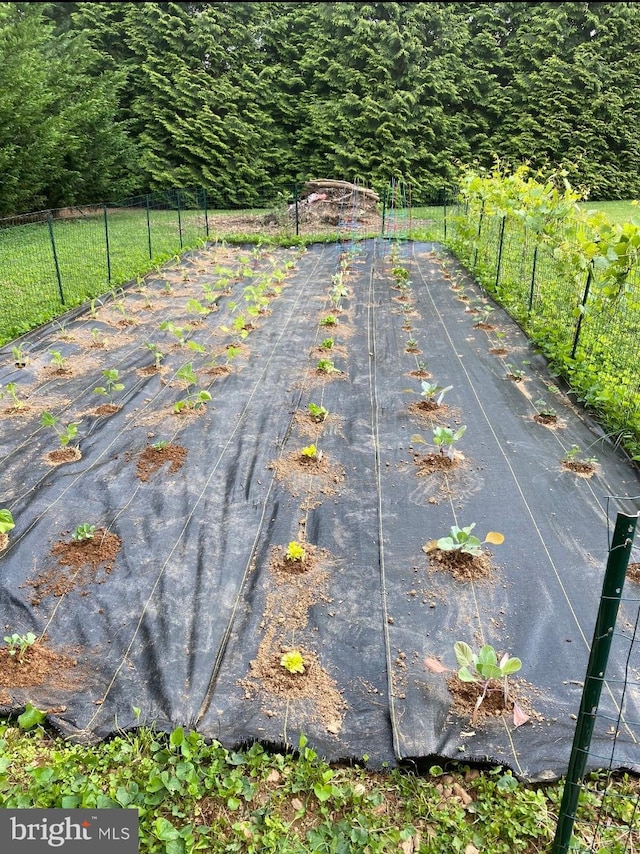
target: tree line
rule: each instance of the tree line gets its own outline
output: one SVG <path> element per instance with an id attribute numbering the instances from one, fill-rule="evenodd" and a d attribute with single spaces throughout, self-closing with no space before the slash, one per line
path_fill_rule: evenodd
<path id="1" fill-rule="evenodd" d="M 640 52 L 640 5 L 630 2 L 310 2 L 237 2 L 187 3 L 132 2 L 0 3 L 0 216 L 33 209 L 110 200 L 170 187 L 205 186 L 213 206 L 252 205 L 265 187 L 287 192 L 293 183 L 312 177 L 358 178 L 379 189 L 395 177 L 410 182 L 415 203 L 455 186 L 461 165 L 491 166 L 497 157 L 514 166 L 526 161 L 535 169 L 559 169 L 594 200 L 640 196 Z"/>

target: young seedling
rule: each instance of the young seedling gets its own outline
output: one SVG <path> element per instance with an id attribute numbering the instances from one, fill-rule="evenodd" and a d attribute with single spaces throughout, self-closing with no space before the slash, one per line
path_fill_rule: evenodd
<path id="1" fill-rule="evenodd" d="M 184 327 L 177 325 L 170 321 L 164 321 L 160 323 L 160 330 L 167 331 L 175 337 L 180 346 L 185 346 L 189 337 L 191 330 L 187 329 Z"/>
<path id="2" fill-rule="evenodd" d="M 301 543 L 297 541 L 291 541 L 288 545 L 285 555 L 285 560 L 294 563 L 303 563 L 306 557 L 306 551 Z"/>
<path id="3" fill-rule="evenodd" d="M 491 314 L 495 309 L 491 306 L 484 306 L 478 310 L 480 315 L 479 320 L 473 325 L 478 326 L 485 326 L 489 325 L 489 319 Z"/>
<path id="4" fill-rule="evenodd" d="M 321 343 L 321 348 L 326 350 L 327 349 L 332 349 L 334 344 L 334 339 L 330 337 L 326 337 Z"/>
<path id="5" fill-rule="evenodd" d="M 507 376 L 517 382 L 520 382 L 525 376 L 525 371 L 516 368 L 511 364 L 509 363 L 506 365 L 508 372 Z"/>
<path id="6" fill-rule="evenodd" d="M 196 388 L 192 390 L 188 390 L 187 396 L 174 404 L 173 411 L 177 414 L 181 413 L 184 409 L 199 410 L 212 400 L 211 394 L 205 390 Z M 197 382 L 197 378 L 193 369 L 192 363 L 187 363 L 175 373 L 177 377 L 187 383 L 189 387 L 194 386 Z"/>
<path id="7" fill-rule="evenodd" d="M 442 427 L 438 426 L 433 429 L 433 441 L 438 449 L 441 456 L 447 456 L 453 460 L 455 456 L 454 444 L 463 436 L 466 430 L 466 425 L 462 425 L 455 433 L 450 427 Z"/>
<path id="8" fill-rule="evenodd" d="M 475 526 L 475 522 L 470 525 L 462 528 L 455 525 L 451 527 L 449 536 L 430 541 L 423 549 L 428 552 L 436 548 L 443 551 L 458 552 L 465 554 L 469 554 L 474 557 L 479 557 L 482 553 L 481 546 L 488 542 L 494 545 L 501 545 L 504 541 L 504 535 L 497 532 L 488 532 L 483 542 L 477 537 L 471 534 L 471 532 Z"/>
<path id="9" fill-rule="evenodd" d="M 46 427 L 52 427 L 57 434 L 61 447 L 65 447 L 76 437 L 78 430 L 78 423 L 72 422 L 62 428 L 58 426 L 59 419 L 55 417 L 52 413 L 46 411 L 42 413 L 40 424 Z"/>
<path id="10" fill-rule="evenodd" d="M 72 535 L 72 539 L 77 542 L 84 542 L 94 538 L 95 526 L 88 523 L 83 523 L 76 528 Z"/>
<path id="11" fill-rule="evenodd" d="M 588 475 L 593 474 L 598 461 L 596 457 L 580 457 L 580 448 L 576 443 L 566 451 L 561 461 L 563 467 L 578 473 Z"/>
<path id="12" fill-rule="evenodd" d="M 291 674 L 301 674 L 305 672 L 305 662 L 303 657 L 299 650 L 290 650 L 282 655 L 280 661 L 280 665 Z"/>
<path id="13" fill-rule="evenodd" d="M 535 407 L 536 407 L 537 413 L 543 420 L 554 421 L 557 419 L 557 413 L 555 409 L 547 404 L 543 399 L 539 399 L 533 402 Z"/>
<path id="14" fill-rule="evenodd" d="M 441 405 L 445 394 L 454 387 L 452 386 L 442 387 L 435 383 L 431 383 L 427 381 L 421 381 L 421 397 L 425 398 L 425 400 L 437 406 Z"/>
<path id="15" fill-rule="evenodd" d="M 96 306 L 98 303 L 101 307 L 103 304 L 101 300 L 97 298 L 93 298 L 90 302 L 90 316 L 92 319 L 96 319 L 98 310 Z"/>
<path id="16" fill-rule="evenodd" d="M 155 343 L 145 342 L 145 347 L 153 354 L 155 361 L 155 369 L 159 370 L 162 359 L 164 359 L 165 355 Z"/>
<path id="17" fill-rule="evenodd" d="M 199 316 L 205 316 L 209 314 L 211 310 L 203 305 L 198 301 L 192 298 L 187 301 L 185 308 L 188 313 L 195 314 Z"/>
<path id="18" fill-rule="evenodd" d="M 118 392 L 123 391 L 125 387 L 124 383 L 118 382 L 119 377 L 119 373 L 117 369 L 107 369 L 102 372 L 105 379 L 105 385 L 94 388 L 94 393 L 99 394 L 108 398 L 111 405 L 113 404 L 114 395 Z"/>
<path id="19" fill-rule="evenodd" d="M 16 527 L 15 525 L 13 517 L 11 513 L 8 509 L 0 509 L 0 534 L 7 534 Z"/>
<path id="20" fill-rule="evenodd" d="M 323 406 L 312 403 L 308 403 L 308 409 L 310 414 L 314 421 L 319 423 L 324 422 L 328 415 L 328 410 Z"/>
<path id="21" fill-rule="evenodd" d="M 14 359 L 15 365 L 18 368 L 23 368 L 27 366 L 28 360 L 28 350 L 20 344 L 12 345 L 12 355 Z"/>
<path id="22" fill-rule="evenodd" d="M 51 366 L 55 368 L 58 371 L 66 371 L 68 362 L 67 358 L 63 356 L 59 351 L 49 350 L 49 354 L 51 357 Z"/>
<path id="23" fill-rule="evenodd" d="M 156 451 L 161 451 L 168 447 L 169 443 L 167 440 L 159 440 L 151 444 L 151 448 Z"/>
<path id="24" fill-rule="evenodd" d="M 95 327 L 91 329 L 92 341 L 92 346 L 96 348 L 101 348 L 105 346 L 107 342 L 106 338 L 99 328 Z"/>
<path id="25" fill-rule="evenodd" d="M 0 390 L 0 399 L 4 399 L 5 397 L 9 396 L 11 400 L 13 410 L 19 410 L 25 407 L 25 403 L 18 397 L 17 389 L 18 387 L 16 383 L 11 382 L 6 385 L 3 390 Z M 2 389 L 1 385 L 0 389 Z"/>
<path id="26" fill-rule="evenodd" d="M 320 325 L 326 327 L 333 326 L 337 325 L 338 321 L 336 315 L 327 315 L 320 320 Z"/>
<path id="27" fill-rule="evenodd" d="M 30 632 L 25 635 L 20 635 L 16 633 L 8 636 L 4 636 L 4 640 L 7 645 L 8 654 L 12 657 L 17 656 L 18 661 L 22 661 L 26 652 L 36 641 L 36 635 Z"/>
<path id="28" fill-rule="evenodd" d="M 405 347 L 406 345 L 406 350 L 410 351 L 414 351 L 418 349 L 418 343 L 416 339 L 412 337 L 410 337 L 407 341 Z"/>
<path id="29" fill-rule="evenodd" d="M 311 444 L 311 445 L 303 447 L 300 452 L 300 455 L 303 461 L 309 460 L 318 461 L 322 458 L 322 451 L 318 451 L 315 444 Z"/>
<path id="30" fill-rule="evenodd" d="M 472 724 L 476 724 L 477 714 L 493 682 L 499 682 L 505 708 L 509 700 L 509 692 L 508 677 L 522 669 L 522 663 L 519 658 L 511 657 L 505 653 L 499 660 L 494 647 L 485 644 L 476 654 L 466 642 L 460 641 L 453 644 L 458 667 L 456 674 L 459 680 L 464 683 L 477 683 L 480 687 L 480 692 L 476 700 L 472 715 Z M 527 722 L 529 718 L 516 701 L 513 701 L 513 726 L 518 727 Z M 436 673 L 443 673 L 451 670 L 434 658 L 428 658 L 423 662 L 429 670 Z"/>
<path id="31" fill-rule="evenodd" d="M 331 359 L 324 358 L 317 361 L 316 368 L 318 372 L 327 374 L 334 373 L 338 373 L 339 371 L 335 366 Z"/>

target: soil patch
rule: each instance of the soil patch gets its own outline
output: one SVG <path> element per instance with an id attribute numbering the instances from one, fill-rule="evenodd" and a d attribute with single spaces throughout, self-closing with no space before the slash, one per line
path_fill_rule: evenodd
<path id="1" fill-rule="evenodd" d="M 437 404 L 436 402 L 427 400 L 420 400 L 409 405 L 409 411 L 414 415 L 430 421 L 436 420 L 440 420 L 448 415 L 450 411 L 447 404 Z"/>
<path id="2" fill-rule="evenodd" d="M 313 545 L 305 543 L 299 543 L 304 547 L 305 555 L 302 560 L 292 560 L 287 558 L 285 547 L 276 545 L 272 550 L 269 565 L 269 569 L 279 581 L 289 581 L 298 576 L 307 575 L 318 569 L 319 564 L 328 559 L 328 552 L 319 549 Z"/>
<path id="3" fill-rule="evenodd" d="M 629 563 L 627 569 L 626 577 L 633 582 L 640 583 L 640 563 Z M 1 550 L 1 543 L 0 548 Z"/>
<path id="4" fill-rule="evenodd" d="M 114 414 L 122 409 L 122 406 L 110 403 L 106 403 L 99 406 L 90 412 L 89 414 L 96 416 L 108 416 Z"/>
<path id="5" fill-rule="evenodd" d="M 187 450 L 182 446 L 169 443 L 165 446 L 160 448 L 156 448 L 149 446 L 142 451 L 138 459 L 136 471 L 136 476 L 142 481 L 147 482 L 149 478 L 167 463 L 170 465 L 169 470 L 169 475 L 177 472 L 184 464 L 187 454 Z"/>
<path id="6" fill-rule="evenodd" d="M 547 426 L 558 426 L 558 419 L 556 415 L 547 414 L 539 413 L 533 416 L 533 420 L 540 424 Z"/>
<path id="7" fill-rule="evenodd" d="M 436 548 L 428 551 L 430 566 L 434 571 L 446 571 L 459 581 L 468 581 L 486 579 L 492 574 L 493 566 L 491 562 L 491 555 L 485 551 L 477 556 L 459 551 L 448 551 Z"/>
<path id="8" fill-rule="evenodd" d="M 70 679 L 69 674 L 77 665 L 77 660 L 73 657 L 55 652 L 49 649 L 41 641 L 37 641 L 26 650 L 22 659 L 17 656 L 10 656 L 6 648 L 0 649 L 0 688 L 20 688 L 36 686 L 50 681 L 58 687 L 70 689 L 77 688 L 77 679 Z"/>
<path id="9" fill-rule="evenodd" d="M 586 461 L 562 460 L 561 464 L 563 469 L 570 471 L 580 476 L 588 479 L 588 478 L 592 477 L 596 470 L 595 465 Z"/>
<path id="10" fill-rule="evenodd" d="M 486 696 L 474 716 L 475 705 L 481 693 L 480 683 L 472 683 L 462 682 L 455 673 L 446 678 L 446 684 L 453 701 L 451 710 L 456 716 L 464 718 L 481 728 L 483 723 L 505 716 L 513 717 L 514 701 L 531 718 L 542 720 L 541 716 L 533 709 L 531 703 L 525 695 L 522 685 L 518 680 L 509 679 L 509 691 L 506 704 L 502 685 L 499 680 L 491 680 Z"/>
<path id="11" fill-rule="evenodd" d="M 82 589 L 93 583 L 102 583 L 111 572 L 122 543 L 119 537 L 103 528 L 95 529 L 93 538 L 83 541 L 65 540 L 54 543 L 50 554 L 58 558 L 57 565 L 38 574 L 35 579 L 26 582 L 34 591 L 31 602 L 35 606 L 39 605 L 43 599 L 51 595 L 60 597 L 76 589 Z"/>
<path id="12" fill-rule="evenodd" d="M 0 533 L 0 551 L 2 551 L 8 546 L 9 540 L 8 534 L 4 533 Z"/>
<path id="13" fill-rule="evenodd" d="M 450 471 L 459 465 L 459 459 L 456 455 L 453 459 L 448 456 L 437 453 L 422 455 L 414 453 L 414 461 L 418 469 L 417 473 L 419 477 L 439 471 Z"/>
<path id="14" fill-rule="evenodd" d="M 51 465 L 56 466 L 65 463 L 75 461 L 81 459 L 81 453 L 79 447 L 66 447 L 51 451 L 45 456 L 45 460 Z"/>
<path id="15" fill-rule="evenodd" d="M 490 354 L 497 356 L 502 356 L 506 355 L 509 351 L 506 348 L 502 347 L 496 347 L 489 350 Z"/>
<path id="16" fill-rule="evenodd" d="M 204 373 L 213 378 L 216 378 L 221 376 L 225 376 L 231 373 L 232 369 L 230 365 L 225 364 L 223 365 L 218 365 L 205 369 Z"/>
<path id="17" fill-rule="evenodd" d="M 481 321 L 474 324 L 474 328 L 483 330 L 488 332 L 493 330 L 496 328 L 491 324 Z"/>
<path id="18" fill-rule="evenodd" d="M 167 370 L 163 367 L 159 367 L 154 364 L 152 364 L 139 369 L 137 369 L 136 373 L 141 376 L 151 376 L 157 374 L 161 374 Z"/>

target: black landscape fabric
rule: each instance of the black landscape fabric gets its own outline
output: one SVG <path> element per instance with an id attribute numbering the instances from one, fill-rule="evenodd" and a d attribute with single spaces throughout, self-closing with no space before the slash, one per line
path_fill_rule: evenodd
<path id="1" fill-rule="evenodd" d="M 1 350 L 0 384 L 14 383 L 26 406 L 15 410 L 8 395 L 0 403 L 0 507 L 10 508 L 17 523 L 0 558 L 0 615 L 5 634 L 34 632 L 51 656 L 52 670 L 19 682 L 0 681 L 0 711 L 15 712 L 30 702 L 47 712 L 50 723 L 69 738 L 89 742 L 144 723 L 165 731 L 181 725 L 232 747 L 254 742 L 296 749 L 301 732 L 326 760 L 363 760 L 372 765 L 458 761 L 503 764 L 525 780 L 554 779 L 566 772 L 615 514 L 638 512 L 638 472 L 559 388 L 544 361 L 506 313 L 496 306 L 483 330 L 471 304 L 490 302 L 438 245 L 376 239 L 288 249 L 205 247 L 134 286 L 22 338 L 28 364 L 17 368 L 11 346 Z M 522 658 L 522 670 L 510 678 L 528 721 L 516 728 L 511 715 L 456 712 L 446 673 L 428 670 L 424 659 L 436 659 L 453 671 L 457 640 Z M 615 642 L 600 707 L 616 723 L 615 734 L 596 732 L 589 766 L 606 766 L 615 746 L 615 766 L 639 771 L 640 697 L 634 687 L 621 694 L 617 681 L 638 667 Z M 504 534 L 502 545 L 484 544 L 486 576 L 457 579 L 423 547 L 471 523 L 481 541 L 490 530 Z M 59 549 L 84 522 L 121 540 L 113 558 L 86 568 L 59 564 Z M 433 427 L 467 427 L 457 446 L 461 455 L 450 470 L 425 471 L 420 458 L 433 452 Z M 59 440 L 40 420 L 44 410 L 54 413 L 59 429 L 74 421 L 81 459 L 54 466 L 47 457 Z M 590 479 L 564 470 L 559 461 L 572 445 L 589 448 L 599 463 Z M 181 450 L 181 458 L 141 477 L 141 455 L 159 440 Z M 448 390 L 436 419 L 420 413 L 422 372 Z M 117 412 L 99 415 L 106 369 L 118 370 Z M 628 579 L 619 624 L 632 622 L 638 583 Z M 268 303 L 251 313 L 248 286 L 271 282 Z M 547 426 L 533 420 L 539 398 L 554 406 L 558 422 Z M 212 399 L 176 414 L 174 404 L 201 389 Z M 393 264 L 409 269 L 410 300 L 394 285 Z M 306 671 L 292 674 L 282 664 L 284 654 L 299 651 Z M 287 560 L 285 553 L 292 540 L 306 547 L 306 561 Z M 71 373 L 55 373 L 53 351 L 67 359 Z M 327 420 L 314 422 L 308 403 L 326 408 Z M 191 364 L 196 383 L 176 373 Z M 510 365 L 525 372 L 520 382 L 508 375 Z M 156 371 L 153 344 L 164 354 Z"/>

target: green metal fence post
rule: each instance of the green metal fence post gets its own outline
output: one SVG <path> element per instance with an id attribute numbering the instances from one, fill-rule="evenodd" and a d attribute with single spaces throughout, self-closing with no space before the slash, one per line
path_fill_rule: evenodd
<path id="1" fill-rule="evenodd" d="M 447 234 L 447 192 L 446 187 L 443 190 L 443 221 L 444 233 L 443 238 L 446 242 Z"/>
<path id="2" fill-rule="evenodd" d="M 387 192 L 388 188 L 385 186 L 383 194 L 382 218 L 381 235 L 384 238 L 385 228 L 386 209 L 387 199 Z"/>
<path id="3" fill-rule="evenodd" d="M 107 207 L 105 203 L 103 206 L 103 210 L 105 233 L 106 254 L 107 266 L 107 278 L 109 285 L 111 282 L 111 271 L 110 250 Z"/>
<path id="4" fill-rule="evenodd" d="M 298 186 L 296 182 L 294 185 L 294 191 L 295 213 L 295 231 L 297 237 L 299 234 L 299 203 Z"/>
<path id="5" fill-rule="evenodd" d="M 529 314 L 532 310 L 535 288 L 535 280 L 537 263 L 538 243 L 534 248 L 533 257 L 530 290 L 528 308 Z"/>
<path id="6" fill-rule="evenodd" d="M 495 283 L 495 288 L 497 292 L 499 283 L 499 279 L 501 268 L 501 263 L 503 248 L 504 236 L 506 220 L 506 216 L 503 216 L 500 229 L 499 246 L 498 253 L 496 274 Z"/>
<path id="7" fill-rule="evenodd" d="M 183 239 L 181 218 L 180 197 L 180 191 L 177 189 L 176 194 L 177 209 L 178 217 L 178 223 L 180 244 L 180 248 L 183 249 Z"/>
<path id="8" fill-rule="evenodd" d="M 593 272 L 593 265 L 591 264 L 589 268 L 585 289 L 581 304 L 581 309 L 576 326 L 571 353 L 571 359 L 575 358 L 578 343 L 584 314 L 584 309 L 586 305 L 590 289 Z"/>
<path id="9" fill-rule="evenodd" d="M 553 847 L 552 854 L 566 854 L 570 844 L 580 792 L 580 780 L 583 778 L 600 698 L 621 597 L 638 518 L 618 513 L 608 558 L 584 686 L 566 778 Z"/>
<path id="10" fill-rule="evenodd" d="M 206 237 L 209 238 L 209 232 L 208 209 L 208 204 L 206 188 L 203 188 L 204 218 L 205 216 L 205 227 Z"/>
<path id="11" fill-rule="evenodd" d="M 152 249 L 151 224 L 150 219 L 150 205 L 149 194 L 147 194 L 145 198 L 146 202 L 146 211 L 147 231 L 148 247 L 150 261 L 153 258 Z"/>
<path id="12" fill-rule="evenodd" d="M 472 268 L 475 268 L 477 261 L 479 244 L 482 231 L 482 225 L 484 213 L 484 201 L 483 199 L 481 207 L 479 218 L 477 235 L 476 239 L 476 243 Z"/>
<path id="13" fill-rule="evenodd" d="M 51 245 L 59 293 L 62 305 L 66 305 L 63 290 L 61 276 L 55 242 L 52 219 L 51 215 L 51 211 L 47 211 L 47 220 Z"/>

